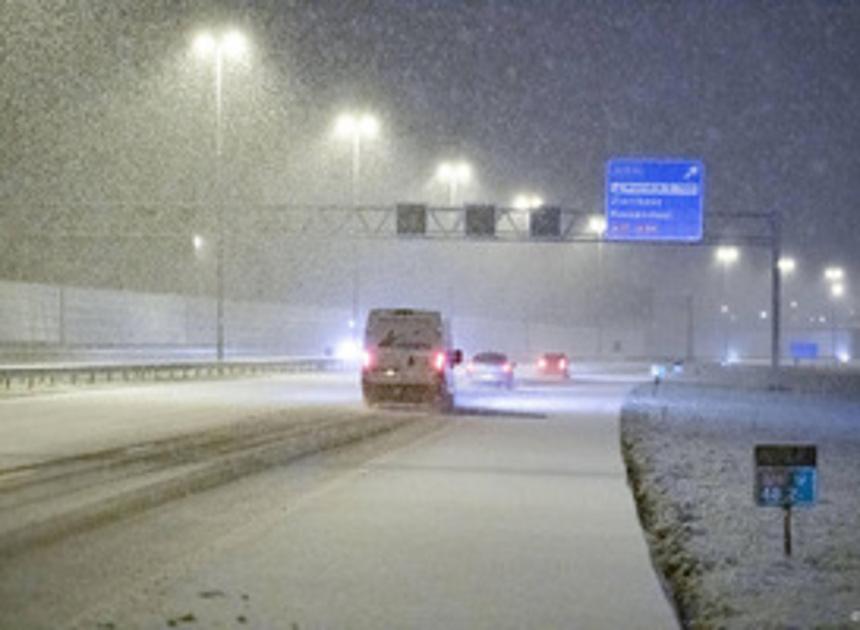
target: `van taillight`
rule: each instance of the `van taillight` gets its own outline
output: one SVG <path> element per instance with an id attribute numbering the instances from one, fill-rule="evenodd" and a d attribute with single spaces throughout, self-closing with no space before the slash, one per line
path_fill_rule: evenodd
<path id="1" fill-rule="evenodd" d="M 365 349 L 363 353 L 363 368 L 366 370 L 373 368 L 375 364 L 375 356 L 373 350 Z"/>
<path id="2" fill-rule="evenodd" d="M 444 370 L 447 360 L 446 353 L 440 351 L 435 354 L 433 360 L 433 365 L 436 370 L 440 372 Z"/>

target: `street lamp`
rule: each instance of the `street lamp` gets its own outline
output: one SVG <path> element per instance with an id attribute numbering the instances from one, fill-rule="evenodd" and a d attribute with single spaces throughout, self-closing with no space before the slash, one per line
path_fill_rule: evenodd
<path id="1" fill-rule="evenodd" d="M 234 30 L 228 30 L 219 34 L 200 32 L 193 41 L 194 52 L 201 58 L 212 59 L 214 66 L 214 91 L 216 115 L 215 136 L 215 173 L 216 187 L 220 187 L 221 183 L 223 143 L 223 105 L 222 96 L 224 59 L 239 59 L 245 55 L 247 48 L 247 40 L 241 32 Z M 216 271 L 216 354 L 219 361 L 224 359 L 224 256 L 223 195 L 216 190 L 217 206 Z"/>
<path id="2" fill-rule="evenodd" d="M 361 161 L 361 139 L 375 139 L 379 133 L 380 124 L 376 117 L 368 113 L 357 114 L 353 113 L 343 113 L 335 121 L 335 134 L 338 138 L 350 141 L 352 146 L 351 196 L 351 203 L 354 209 L 358 206 L 358 201 Z"/>
<path id="3" fill-rule="evenodd" d="M 836 304 L 845 294 L 845 287 L 840 280 L 829 285 L 829 291 L 831 300 L 830 303 L 831 342 L 831 351 L 834 361 L 837 362 L 837 351 L 836 347 L 837 331 L 837 321 Z M 845 274 L 839 274 L 840 279 Z"/>
<path id="4" fill-rule="evenodd" d="M 598 356 L 602 356 L 603 350 L 603 321 L 605 300 L 603 294 L 603 287 L 604 283 L 603 276 L 603 236 L 606 230 L 607 225 L 605 217 L 601 215 L 592 215 L 588 218 L 587 229 L 588 232 L 595 235 L 598 240 L 597 245 L 597 261 L 598 267 L 597 271 L 598 287 L 597 303 L 598 311 L 597 340 L 597 352 Z"/>
<path id="5" fill-rule="evenodd" d="M 796 269 L 796 262 L 794 258 L 788 257 L 783 257 L 778 260 L 777 265 L 781 273 L 785 275 L 792 274 Z"/>
<path id="6" fill-rule="evenodd" d="M 715 252 L 715 259 L 717 263 L 721 268 L 722 284 L 721 290 L 723 304 L 727 304 L 727 273 L 729 268 L 739 261 L 740 253 L 738 247 L 728 246 L 719 246 Z M 728 316 L 723 319 L 723 359 L 727 361 L 729 344 L 729 329 L 730 325 Z M 728 306 L 726 306 L 725 314 L 728 315 Z"/>
<path id="7" fill-rule="evenodd" d="M 601 238 L 606 231 L 607 225 L 605 217 L 601 215 L 593 215 L 589 217 L 587 228 L 589 232 Z"/>
<path id="8" fill-rule="evenodd" d="M 471 165 L 464 161 L 456 162 L 444 162 L 439 165 L 437 169 L 436 177 L 448 186 L 448 205 L 451 207 L 456 206 L 458 187 L 465 185 L 471 181 L 472 173 Z"/>
<path id="9" fill-rule="evenodd" d="M 825 268 L 824 273 L 824 279 L 828 282 L 841 282 L 844 278 L 844 268 L 832 266 Z"/>
<path id="10" fill-rule="evenodd" d="M 727 267 L 735 263 L 739 260 L 740 254 L 738 247 L 728 246 L 721 246 L 716 249 L 715 256 L 717 263 L 725 267 Z"/>
<path id="11" fill-rule="evenodd" d="M 375 139 L 379 134 L 380 125 L 378 119 L 370 113 L 355 113 L 345 112 L 338 116 L 335 122 L 334 132 L 336 137 L 351 142 L 352 156 L 351 179 L 351 205 L 354 211 L 358 208 L 359 187 L 361 168 L 361 151 L 363 139 L 370 140 Z M 360 270 L 358 244 L 353 241 L 352 248 L 353 264 L 352 289 L 351 322 L 357 322 L 360 297 L 360 289 L 361 275 Z M 352 342 L 357 348 L 357 329 L 352 325 Z"/>
<path id="12" fill-rule="evenodd" d="M 513 203 L 513 207 L 515 210 L 524 211 L 536 209 L 544 205 L 544 201 L 543 198 L 537 195 L 529 194 L 519 194 L 514 197 Z"/>

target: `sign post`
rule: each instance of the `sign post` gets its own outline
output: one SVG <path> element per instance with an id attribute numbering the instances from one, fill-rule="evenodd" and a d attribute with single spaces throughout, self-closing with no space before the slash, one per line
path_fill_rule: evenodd
<path id="1" fill-rule="evenodd" d="M 779 508 L 783 509 L 784 552 L 787 557 L 792 555 L 791 515 L 793 507 L 811 507 L 817 502 L 817 450 L 815 445 L 795 444 L 791 445 L 756 445 L 754 454 L 755 472 L 754 498 L 758 506 Z"/>

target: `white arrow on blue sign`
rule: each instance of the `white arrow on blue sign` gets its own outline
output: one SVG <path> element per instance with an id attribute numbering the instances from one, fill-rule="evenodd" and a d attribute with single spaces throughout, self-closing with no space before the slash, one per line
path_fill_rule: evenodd
<path id="1" fill-rule="evenodd" d="M 628 241 L 671 241 L 692 242 L 701 241 L 703 234 L 704 185 L 705 175 L 704 165 L 700 160 L 680 159 L 662 159 L 616 158 L 607 162 L 605 195 L 606 239 Z"/>

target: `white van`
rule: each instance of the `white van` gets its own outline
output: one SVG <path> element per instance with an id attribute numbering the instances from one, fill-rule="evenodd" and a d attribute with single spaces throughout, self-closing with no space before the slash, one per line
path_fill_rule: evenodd
<path id="1" fill-rule="evenodd" d="M 461 351 L 451 349 L 447 328 L 439 312 L 401 308 L 397 309 L 374 309 L 369 313 L 366 325 L 362 374 L 362 390 L 365 402 L 369 404 L 386 401 L 430 402 L 442 407 L 450 407 L 453 400 L 453 381 L 452 368 L 463 360 Z"/>

